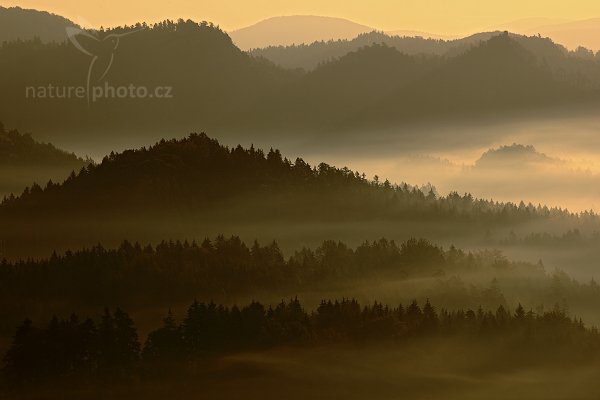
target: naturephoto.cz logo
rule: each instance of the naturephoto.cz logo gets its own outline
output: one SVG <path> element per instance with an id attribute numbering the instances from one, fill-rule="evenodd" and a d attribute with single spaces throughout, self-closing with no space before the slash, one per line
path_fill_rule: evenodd
<path id="1" fill-rule="evenodd" d="M 44 86 L 26 86 L 24 96 L 28 99 L 85 99 L 89 105 L 101 99 L 169 99 L 173 98 L 173 88 L 169 86 L 158 86 L 154 87 L 138 86 L 132 84 L 116 86 L 111 85 L 105 80 L 115 61 L 115 55 L 121 40 L 144 29 L 144 28 L 122 33 L 110 33 L 101 39 L 90 31 L 74 27 L 66 27 L 66 33 L 71 44 L 81 52 L 90 58 L 90 62 L 87 72 L 85 85 L 79 86 L 65 86 L 49 84 Z M 104 48 L 104 52 L 95 51 L 93 46 L 84 45 L 85 40 L 93 44 L 99 44 L 98 48 Z"/>

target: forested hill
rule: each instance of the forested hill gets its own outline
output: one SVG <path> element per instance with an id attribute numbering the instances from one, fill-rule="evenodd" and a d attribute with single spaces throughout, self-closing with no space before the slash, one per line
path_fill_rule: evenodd
<path id="1" fill-rule="evenodd" d="M 286 46 L 272 46 L 251 50 L 250 54 L 268 59 L 278 65 L 288 68 L 302 68 L 309 71 L 317 68 L 321 65 L 340 58 L 363 47 L 375 44 L 383 44 L 407 55 L 435 56 L 448 58 L 452 58 L 463 54 L 496 36 L 506 34 L 498 31 L 478 33 L 464 38 L 452 40 L 446 40 L 418 37 L 394 36 L 375 31 L 368 33 L 364 33 L 351 40 L 323 41 L 306 44 Z M 509 37 L 529 51 L 537 58 L 557 67 L 565 68 L 565 72 L 575 66 L 582 69 L 586 69 L 585 64 L 591 65 L 600 62 L 600 53 L 595 55 L 592 51 L 581 47 L 574 51 L 570 51 L 560 44 L 554 43 L 551 39 L 538 36 L 526 36 L 509 33 Z"/>
<path id="2" fill-rule="evenodd" d="M 163 140 L 151 147 L 109 154 L 98 166 L 91 164 L 78 173 L 74 173 L 62 184 L 49 184 L 43 189 L 37 185 L 28 189 L 18 198 L 4 200 L 0 214 L 44 213 L 50 209 L 57 213 L 61 209 L 74 213 L 79 210 L 85 213 L 95 210 L 113 211 L 176 208 L 181 206 L 212 207 L 227 199 L 252 196 L 267 199 L 273 196 L 290 196 L 284 209 L 272 212 L 284 214 L 296 212 L 289 205 L 309 201 L 321 204 L 313 213 L 325 212 L 340 207 L 347 211 L 361 209 L 360 214 L 349 214 L 358 218 L 362 215 L 383 215 L 424 214 L 430 217 L 451 216 L 462 218 L 501 219 L 544 218 L 558 215 L 568 218 L 577 218 L 564 210 L 523 204 L 501 203 L 473 198 L 470 194 L 461 195 L 453 193 L 441 198 L 431 190 L 427 193 L 406 184 L 395 184 L 368 179 L 363 175 L 345 168 L 338 168 L 322 163 L 317 166 L 311 166 L 299 158 L 293 162 L 283 157 L 279 150 L 264 151 L 256 148 L 229 148 L 201 133 L 179 140 Z"/>
<path id="3" fill-rule="evenodd" d="M 419 234 L 435 240 L 448 240 L 463 237 L 483 238 L 496 231 L 504 237 L 511 230 L 523 229 L 523 233 L 531 233 L 530 224 L 545 225 L 544 231 L 561 233 L 568 229 L 599 230 L 598 218 L 593 213 L 573 214 L 561 209 L 529 204 L 500 203 L 455 193 L 439 197 L 433 189 L 422 190 L 406 184 L 394 184 L 377 178 L 372 180 L 347 168 L 337 168 L 324 163 L 312 167 L 300 158 L 290 162 L 277 150 L 264 151 L 254 148 L 227 148 L 204 134 L 193 134 L 185 139 L 162 141 L 150 147 L 107 156 L 101 163 L 83 168 L 63 182 L 29 186 L 18 198 L 6 197 L 0 208 L 0 240 L 4 240 L 7 257 L 16 258 L 25 255 L 45 256 L 55 250 L 63 250 L 101 243 L 111 246 L 122 240 L 154 241 L 166 238 L 195 238 L 221 232 L 242 232 L 262 240 L 267 235 L 289 235 L 283 245 L 289 246 L 331 238 L 341 239 L 364 238 L 367 226 L 373 235 L 388 235 L 396 240 Z"/>
<path id="4" fill-rule="evenodd" d="M 40 133 L 54 129 L 58 132 L 77 128 L 79 135 L 94 129 L 109 132 L 107 128 L 150 127 L 165 126 L 167 120 L 171 126 L 175 118 L 183 122 L 202 121 L 214 124 L 230 117 L 239 109 L 263 96 L 273 88 L 292 78 L 296 73 L 282 69 L 263 59 L 255 59 L 237 48 L 226 33 L 213 24 L 179 20 L 179 22 L 166 21 L 150 26 L 141 24 L 87 33 L 98 38 L 99 44 L 83 35 L 74 36 L 84 48 L 97 53 L 99 58 L 90 76 L 90 86 L 141 87 L 148 91 L 145 96 L 128 95 L 123 98 L 112 97 L 110 92 L 95 99 L 91 108 L 85 98 L 70 95 L 36 96 L 38 92 L 24 96 L 26 87 L 85 87 L 91 57 L 82 53 L 70 42 L 44 44 L 37 41 L 8 42 L 0 47 L 0 85 L 3 89 L 0 107 L 9 120 L 4 122 Z M 130 33 L 119 40 L 118 48 L 113 51 L 106 36 Z M 114 60 L 104 79 L 100 79 L 114 54 Z"/>
<path id="5" fill-rule="evenodd" d="M 302 68 L 308 71 L 316 68 L 322 64 L 341 57 L 360 48 L 374 44 L 384 44 L 408 55 L 433 55 L 437 56 L 452 55 L 457 55 L 466 51 L 471 47 L 479 43 L 499 34 L 499 32 L 482 33 L 455 40 L 446 40 L 416 37 L 391 36 L 381 32 L 374 31 L 367 33 L 362 33 L 352 40 L 319 41 L 309 44 L 304 44 L 285 46 L 271 46 L 253 49 L 249 53 L 257 57 L 263 57 L 281 66 L 288 68 Z"/>
<path id="6" fill-rule="evenodd" d="M 279 128 L 325 126 L 346 131 L 364 128 L 382 127 L 416 121 L 463 117 L 478 117 L 482 115 L 524 111 L 531 108 L 559 105 L 571 101 L 589 100 L 600 86 L 600 80 L 590 71 L 584 72 L 587 62 L 574 59 L 566 63 L 532 38 L 528 49 L 508 35 L 501 34 L 479 44 L 460 55 L 453 57 L 426 56 L 420 55 L 408 56 L 385 44 L 375 44 L 357 50 L 323 65 L 282 89 L 276 101 L 259 103 L 248 119 L 265 128 L 275 125 Z M 544 58 L 537 58 L 536 53 L 545 54 Z M 600 64 L 595 66 L 595 71 L 600 73 Z"/>
<path id="7" fill-rule="evenodd" d="M 345 120 L 350 116 L 354 116 L 358 121 L 370 120 L 373 113 L 370 107 L 410 84 L 419 82 L 444 65 L 444 60 L 436 56 L 409 56 L 385 44 L 374 44 L 347 54 L 335 60 L 323 64 L 318 68 L 300 77 L 295 81 L 281 88 L 276 94 L 276 101 L 267 100 L 254 105 L 248 117 L 243 119 L 243 124 L 251 123 L 268 129 L 270 125 L 277 127 L 281 130 L 300 127 L 330 126 Z M 383 122 L 390 118 L 384 117 Z"/>
<path id="8" fill-rule="evenodd" d="M 12 7 L 6 8 L 0 6 L 0 43 L 5 42 L 19 40 L 25 41 L 37 38 L 43 42 L 61 42 L 67 40 L 65 28 L 75 26 L 73 22 L 63 17 L 46 12 L 28 9 L 23 9 L 19 7 Z"/>
<path id="9" fill-rule="evenodd" d="M 588 90 L 593 90 L 594 84 L 578 86 L 577 82 L 566 76 L 561 79 L 550 65 L 537 58 L 533 53 L 507 35 L 498 35 L 481 44 L 462 55 L 450 59 L 439 68 L 434 69 L 428 74 L 414 80 L 377 102 L 360 115 L 352 117 L 353 124 L 379 124 L 383 121 L 414 119 L 423 116 L 438 117 L 445 114 L 450 116 L 467 115 L 480 115 L 505 109 L 516 110 L 526 110 L 531 104 L 548 105 L 569 99 L 575 100 Z"/>
<path id="10" fill-rule="evenodd" d="M 0 123 L 0 166 L 6 167 L 12 166 L 36 168 L 59 167 L 70 168 L 74 170 L 78 170 L 91 162 L 89 160 L 85 160 L 73 154 L 59 149 L 48 143 L 42 143 L 35 141 L 29 134 L 22 134 L 15 130 L 6 130 L 1 121 Z"/>
<path id="11" fill-rule="evenodd" d="M 595 60 L 571 56 L 548 40 L 540 38 L 523 38 L 500 34 L 453 54 L 409 55 L 385 43 L 375 42 L 328 62 L 309 72 L 282 68 L 261 57 L 253 57 L 237 48 L 226 33 L 214 25 L 181 20 L 177 22 L 167 21 L 150 26 L 140 24 L 93 33 L 101 40 L 111 34 L 131 33 L 121 39 L 109 72 L 104 80 L 98 80 L 103 70 L 99 67 L 91 86 L 142 87 L 154 96 L 154 89 L 170 88 L 167 96 L 114 98 L 107 95 L 96 99 L 90 107 L 85 98 L 24 96 L 25 87 L 85 87 L 90 59 L 70 43 L 10 42 L 0 47 L 0 81 L 4 94 L 0 101 L 6 123 L 36 132 L 52 143 L 69 132 L 72 137 L 76 131 L 84 142 L 86 134 L 119 135 L 130 129 L 144 130 L 155 139 L 161 130 L 197 128 L 235 134 L 274 135 L 327 131 L 331 136 L 361 126 L 391 126 L 448 117 L 470 117 L 485 114 L 504 116 L 509 112 L 524 112 L 551 106 L 568 106 L 600 100 L 600 65 Z M 111 53 L 102 54 L 109 60 Z"/>

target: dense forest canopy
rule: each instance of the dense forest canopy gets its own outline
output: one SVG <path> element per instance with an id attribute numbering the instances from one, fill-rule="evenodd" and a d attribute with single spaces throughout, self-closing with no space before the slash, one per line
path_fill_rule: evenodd
<path id="1" fill-rule="evenodd" d="M 166 379 L 187 374 L 202 366 L 202 361 L 229 353 L 291 345 L 308 347 L 334 343 L 367 344 L 385 343 L 389 346 L 398 346 L 414 339 L 461 337 L 476 342 L 483 341 L 496 343 L 522 362 L 539 363 L 550 361 L 597 363 L 600 349 L 600 337 L 596 329 L 586 329 L 582 322 L 569 317 L 559 308 L 538 315 L 520 305 L 512 312 L 501 306 L 494 310 L 438 310 L 428 301 L 421 306 L 415 301 L 406 305 L 390 306 L 379 303 L 363 306 L 353 299 L 323 300 L 315 311 L 308 313 L 297 298 L 267 307 L 257 301 L 242 307 L 194 302 L 179 325 L 171 313 L 164 319 L 163 326 L 149 333 L 143 347 L 132 319 L 122 310 L 106 311 L 98 322 L 91 319 L 80 319 L 74 314 L 68 319 L 53 318 L 45 327 L 37 327 L 28 319 L 19 327 L 10 348 L 4 357 L 3 376 L 14 387 L 66 380 L 74 383 L 96 381 L 112 382 L 127 381 L 137 378 L 148 379 Z M 511 357 L 497 361 L 506 363 Z"/>
<path id="2" fill-rule="evenodd" d="M 370 287 L 376 294 L 389 284 L 401 286 L 405 281 L 415 294 L 415 284 L 433 292 L 430 296 L 443 305 L 450 307 L 477 307 L 516 306 L 517 301 L 525 301 L 543 308 L 557 303 L 589 318 L 589 304 L 600 304 L 600 288 L 593 279 L 588 283 L 579 283 L 560 270 L 549 274 L 541 263 L 512 262 L 497 251 L 463 251 L 453 247 L 444 249 L 424 239 L 411 239 L 400 244 L 384 239 L 365 243 L 353 249 L 344 243 L 328 240 L 315 249 L 303 248 L 286 257 L 275 241 L 262 246 L 257 242 L 247 246 L 239 237 L 218 237 L 213 240 L 206 239 L 200 243 L 172 241 L 151 245 L 142 245 L 125 241 L 118 248 L 108 249 L 100 245 L 39 260 L 3 261 L 0 265 L 0 301 L 12 308 L 2 308 L 4 319 L 1 328 L 4 332 L 24 314 L 40 312 L 35 305 L 41 303 L 60 307 L 87 309 L 108 305 L 126 307 L 133 310 L 153 309 L 167 303 L 176 305 L 194 298 L 203 300 L 218 299 L 229 302 L 238 299 L 268 297 L 281 293 L 354 293 Z"/>
<path id="3" fill-rule="evenodd" d="M 5 261 L 0 265 L 0 289 L 8 305 L 11 298 L 18 302 L 32 299 L 96 305 L 116 302 L 122 304 L 141 302 L 155 303 L 161 299 L 175 301 L 201 295 L 205 298 L 222 294 L 250 294 L 268 290 L 309 288 L 322 282 L 359 281 L 382 273 L 400 279 L 449 275 L 465 272 L 490 270 L 542 277 L 544 273 L 540 266 L 523 263 L 511 263 L 499 254 L 491 252 L 466 253 L 455 248 L 444 250 L 423 239 L 412 239 L 399 245 L 385 239 L 365 243 L 354 250 L 341 242 L 326 241 L 315 250 L 305 248 L 296 252 L 286 260 L 276 242 L 262 246 L 255 242 L 249 247 L 237 237 L 226 238 L 221 235 L 212 241 L 207 239 L 201 243 L 172 241 L 160 243 L 156 246 L 135 244 L 126 241 L 116 249 L 107 249 L 100 245 L 62 255 L 53 254 L 50 258 L 39 260 L 23 260 L 12 263 Z"/>
<path id="4" fill-rule="evenodd" d="M 5 256 L 12 259 L 45 256 L 55 250 L 61 251 L 101 243 L 114 246 L 125 238 L 135 241 L 159 241 L 167 237 L 177 239 L 206 237 L 223 232 L 223 226 L 229 226 L 232 234 L 247 226 L 271 226 L 280 231 L 292 223 L 328 223 L 347 231 L 347 223 L 368 224 L 386 221 L 395 229 L 405 229 L 401 237 L 377 227 L 376 237 L 386 236 L 403 240 L 415 234 L 439 240 L 474 235 L 480 242 L 488 237 L 505 238 L 510 230 L 528 234 L 544 229 L 557 235 L 569 229 L 579 229 L 585 236 L 600 230 L 597 216 L 592 212 L 572 213 L 564 209 L 523 203 L 503 203 L 454 192 L 440 196 L 432 186 L 420 188 L 403 183 L 395 184 L 377 177 L 368 180 L 364 174 L 322 163 L 313 167 L 298 157 L 293 163 L 273 148 L 266 152 L 256 148 L 227 147 L 204 134 L 193 134 L 184 139 L 163 140 L 150 147 L 110 154 L 97 164 L 91 164 L 72 174 L 62 183 L 33 184 L 17 196 L 6 196 L 0 207 L 0 237 L 6 244 Z M 444 228 L 437 237 L 430 234 L 436 227 Z M 414 230 L 420 226 L 429 230 L 425 235 Z M 32 237 L 30 227 L 35 227 L 36 234 Z M 364 231 L 358 239 L 365 240 Z M 317 241 L 328 238 L 320 236 Z"/>
<path id="5" fill-rule="evenodd" d="M 193 134 L 184 139 L 163 140 L 150 147 L 110 154 L 97 165 L 91 164 L 70 176 L 62 183 L 49 183 L 44 189 L 37 185 L 26 189 L 19 197 L 5 198 L 0 210 L 6 217 L 24 212 L 31 213 L 53 211 L 60 212 L 61 207 L 75 213 L 74 203 L 85 212 L 110 208 L 112 212 L 132 205 L 138 209 L 179 203 L 210 204 L 228 197 L 256 192 L 274 194 L 288 191 L 292 193 L 307 193 L 321 197 L 324 208 L 342 193 L 351 193 L 359 199 L 346 198 L 345 207 L 360 204 L 363 209 L 373 203 L 373 209 L 366 208 L 367 212 L 425 214 L 458 218 L 503 220 L 559 217 L 569 219 L 596 219 L 593 213 L 574 214 L 559 208 L 549 208 L 542 205 L 503 203 L 475 198 L 469 194 L 450 193 L 446 196 L 439 196 L 432 187 L 427 193 L 405 183 L 393 184 L 388 181 L 381 182 L 377 176 L 372 181 L 364 175 L 346 168 L 337 168 L 324 163 L 312 167 L 299 157 L 293 162 L 282 156 L 279 150 L 270 149 L 267 153 L 257 148 L 227 147 L 203 133 Z M 384 209 L 374 207 L 384 205 Z"/>

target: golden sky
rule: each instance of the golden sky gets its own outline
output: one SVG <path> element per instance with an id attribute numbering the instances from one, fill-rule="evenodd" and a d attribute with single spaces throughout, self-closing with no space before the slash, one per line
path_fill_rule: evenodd
<path id="1" fill-rule="evenodd" d="M 86 22 L 94 27 L 130 24 L 141 20 L 152 22 L 168 18 L 173 19 L 180 17 L 212 21 L 226 30 L 242 27 L 272 16 L 305 14 L 342 17 L 383 30 L 420 30 L 435 33 L 459 34 L 488 29 L 513 20 L 544 17 L 554 19 L 582 19 L 600 17 L 600 0 L 504 0 L 500 1 L 478 0 L 0 0 L 0 5 L 44 10 L 65 16 L 79 23 Z"/>

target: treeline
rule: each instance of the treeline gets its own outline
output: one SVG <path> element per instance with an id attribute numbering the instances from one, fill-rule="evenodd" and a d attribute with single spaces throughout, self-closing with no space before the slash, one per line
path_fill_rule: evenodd
<path id="1" fill-rule="evenodd" d="M 106 379 L 117 380 L 130 378 L 134 370 L 138 367 L 140 347 L 137 330 L 128 314 L 118 308 L 112 313 L 107 309 L 98 323 L 89 318 L 81 320 L 74 314 L 68 319 L 53 318 L 44 328 L 36 328 L 28 318 L 17 330 L 12 345 L 4 356 L 3 379 L 12 384 L 28 384 L 58 378 L 80 378 L 101 377 Z"/>
<path id="2" fill-rule="evenodd" d="M 278 65 L 288 68 L 302 68 L 306 70 L 311 70 L 363 47 L 374 44 L 384 44 L 405 54 L 412 55 L 442 56 L 448 58 L 455 57 L 466 52 L 471 48 L 501 33 L 493 32 L 478 33 L 461 39 L 447 40 L 430 38 L 389 35 L 382 32 L 372 32 L 359 34 L 356 38 L 349 40 L 341 40 L 319 41 L 309 44 L 304 44 L 285 46 L 272 46 L 250 50 L 250 54 L 268 59 Z M 511 34 L 511 38 L 519 43 L 541 59 L 545 59 L 552 63 L 562 59 L 567 62 L 560 64 L 571 64 L 571 68 L 584 60 L 600 62 L 600 52 L 594 53 L 587 49 L 580 47 L 574 51 L 570 51 L 560 44 L 553 43 L 550 39 L 536 36 L 529 37 L 520 35 Z"/>
<path id="3" fill-rule="evenodd" d="M 445 250 L 423 239 L 412 239 L 400 244 L 384 239 L 365 243 L 353 249 L 340 242 L 326 241 L 316 249 L 303 248 L 285 259 L 276 242 L 262 246 L 255 242 L 249 247 L 237 237 L 227 238 L 220 236 L 212 241 L 208 239 L 199 244 L 195 242 L 163 242 L 155 246 L 126 242 L 116 249 L 105 249 L 101 245 L 40 260 L 3 261 L 0 265 L 0 298 L 3 304 L 21 304 L 25 302 L 63 302 L 67 304 L 94 305 L 124 305 L 181 301 L 201 295 L 205 298 L 243 294 L 251 295 L 262 292 L 310 290 L 321 285 L 356 283 L 381 275 L 396 279 L 439 276 L 465 272 L 488 271 L 545 277 L 543 269 L 536 265 L 510 262 L 500 254 L 492 252 L 467 253 L 453 247 Z"/>
<path id="4" fill-rule="evenodd" d="M 90 214 L 126 211 L 129 217 L 152 210 L 153 215 L 176 211 L 192 214 L 207 210 L 202 207 L 216 207 L 224 201 L 243 197 L 247 208 L 246 218 L 298 217 L 300 211 L 304 220 L 308 217 L 352 219 L 373 218 L 405 218 L 456 219 L 480 223 L 506 223 L 539 219 L 556 218 L 572 222 L 597 221 L 595 214 L 572 214 L 563 209 L 523 203 L 502 203 L 475 198 L 469 194 L 450 193 L 446 196 L 438 196 L 432 188 L 426 193 L 416 187 L 382 181 L 377 176 L 370 180 L 363 174 L 344 168 L 337 168 L 324 163 L 312 167 L 299 157 L 293 162 L 282 156 L 279 150 L 263 151 L 252 146 L 246 149 L 239 146 L 230 149 L 204 134 L 193 134 L 183 140 L 162 140 L 153 146 L 109 155 L 98 165 L 90 164 L 61 183 L 49 183 L 43 188 L 37 184 L 25 189 L 22 195 L 5 197 L 0 208 L 0 213 L 5 221 L 18 218 L 20 223 L 24 218 L 56 216 L 62 220 L 76 216 L 91 218 Z"/>
<path id="5" fill-rule="evenodd" d="M 160 328 L 149 333 L 143 348 L 131 318 L 118 308 L 113 314 L 107 310 L 98 322 L 73 315 L 66 319 L 53 318 L 45 327 L 37 327 L 28 319 L 19 327 L 4 358 L 3 376 L 11 383 L 31 385 L 46 381 L 56 383 L 57 379 L 90 380 L 125 380 L 137 377 L 165 377 L 191 369 L 201 361 L 229 353 L 291 345 L 307 346 L 328 343 L 358 342 L 371 344 L 397 342 L 426 337 L 463 337 L 488 341 L 501 340 L 512 346 L 511 351 L 523 357 L 543 349 L 545 353 L 537 358 L 537 362 L 556 356 L 577 360 L 596 360 L 600 349 L 600 337 L 596 329 L 586 329 L 581 321 L 569 317 L 559 307 L 539 315 L 520 306 L 513 313 L 501 306 L 495 312 L 481 310 L 437 311 L 428 300 L 422 307 L 416 301 L 404 306 L 391 307 L 377 302 L 363 307 L 355 300 L 323 301 L 315 311 L 307 312 L 296 297 L 273 307 L 254 302 L 242 307 L 193 302 L 180 324 L 170 312 Z"/>
<path id="6" fill-rule="evenodd" d="M 329 62 L 340 58 L 363 47 L 375 44 L 383 44 L 393 48 L 404 54 L 415 55 L 442 56 L 455 47 L 465 51 L 480 40 L 490 39 L 491 34 L 480 37 L 471 37 L 454 41 L 448 41 L 417 37 L 411 37 L 389 36 L 384 33 L 375 31 L 361 34 L 351 40 L 341 40 L 319 41 L 309 44 L 304 44 L 285 46 L 272 46 L 250 50 L 249 53 L 256 57 L 263 57 L 285 68 L 301 68 L 307 70 L 311 70 Z"/>
<path id="7" fill-rule="evenodd" d="M 578 229 L 570 229 L 560 235 L 543 232 L 532 233 L 523 236 L 519 236 L 515 233 L 512 230 L 507 237 L 498 240 L 496 243 L 505 246 L 528 246 L 547 247 L 571 249 L 575 246 L 581 246 L 592 247 L 597 246 L 600 242 L 600 231 L 595 230 L 588 235 L 584 234 Z"/>

